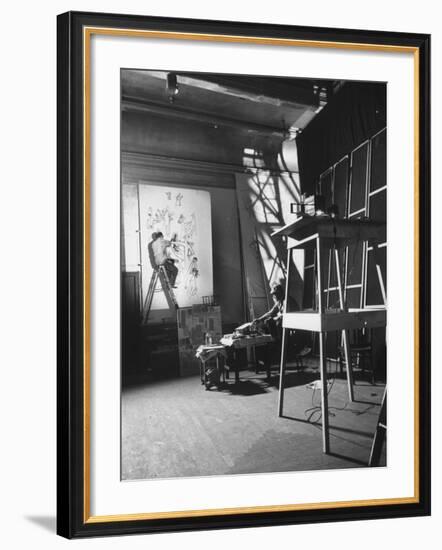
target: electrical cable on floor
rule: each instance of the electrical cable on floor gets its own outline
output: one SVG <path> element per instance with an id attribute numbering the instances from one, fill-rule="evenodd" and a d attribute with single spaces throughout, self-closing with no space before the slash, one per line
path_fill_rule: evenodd
<path id="1" fill-rule="evenodd" d="M 320 422 L 322 415 L 322 409 L 321 405 L 314 405 L 314 398 L 317 388 L 313 386 L 312 399 L 312 407 L 305 410 L 304 413 L 307 417 L 307 413 L 311 412 L 310 413 L 307 418 L 307 422 L 315 423 Z M 334 384 L 336 376 L 335 375 L 329 385 L 327 382 L 327 395 L 329 395 Z M 312 420 L 313 416 L 319 412 L 319 418 L 314 422 Z M 326 362 L 326 371 L 328 372 L 329 361 L 327 357 Z M 330 416 L 335 416 L 332 412 Z M 331 408 L 329 406 L 329 415 Z M 336 370 L 334 374 L 336 375 Z"/>
<path id="2" fill-rule="evenodd" d="M 313 390 L 311 402 L 312 402 L 312 407 L 305 409 L 304 414 L 306 416 L 307 422 L 314 424 L 319 423 L 322 417 L 322 409 L 321 404 L 317 405 L 314 404 L 314 399 L 317 388 L 316 386 L 311 386 Z M 371 404 L 362 411 L 356 410 L 348 409 L 349 401 L 347 401 L 343 407 L 329 406 L 328 411 L 329 415 L 333 417 L 337 415 L 333 411 L 339 412 L 346 411 L 351 413 L 356 416 L 363 415 L 376 406 L 375 404 Z M 330 368 L 330 375 L 333 375 L 330 384 L 327 383 L 327 395 L 329 395 L 335 383 L 337 372 L 337 363 L 333 374 Z M 329 374 L 329 369 L 328 367 L 330 362 L 328 358 L 326 360 L 326 370 Z M 314 420 L 311 419 L 318 413 L 318 417 Z M 309 385 L 305 386 L 309 388 Z"/>

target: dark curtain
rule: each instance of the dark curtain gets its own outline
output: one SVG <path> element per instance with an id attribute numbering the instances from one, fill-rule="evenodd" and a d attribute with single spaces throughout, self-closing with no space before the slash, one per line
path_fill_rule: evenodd
<path id="1" fill-rule="evenodd" d="M 315 194 L 316 183 L 321 173 L 338 161 L 361 143 L 386 126 L 386 83 L 371 83 L 347 82 L 331 99 L 324 108 L 303 131 L 297 138 L 298 158 L 301 188 L 304 193 Z"/>

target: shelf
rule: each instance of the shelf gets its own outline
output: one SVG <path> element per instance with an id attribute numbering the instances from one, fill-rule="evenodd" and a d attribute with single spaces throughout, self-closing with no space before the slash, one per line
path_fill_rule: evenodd
<path id="1" fill-rule="evenodd" d="M 368 328 L 378 328 L 386 326 L 386 317 L 387 313 L 385 308 L 353 309 L 346 312 L 333 310 L 322 313 L 311 311 L 306 311 L 287 313 L 283 314 L 283 327 L 289 329 L 306 330 L 316 332 L 322 332 Z"/>
<path id="2" fill-rule="evenodd" d="M 330 241 L 338 246 L 345 246 L 351 242 L 363 241 L 380 242 L 385 242 L 385 223 L 368 220 L 333 219 L 328 216 L 301 216 L 294 221 L 274 232 L 271 236 L 279 236 L 283 235 L 296 240 L 288 246 L 291 248 L 306 248 L 312 245 L 315 239 L 319 237 Z"/>

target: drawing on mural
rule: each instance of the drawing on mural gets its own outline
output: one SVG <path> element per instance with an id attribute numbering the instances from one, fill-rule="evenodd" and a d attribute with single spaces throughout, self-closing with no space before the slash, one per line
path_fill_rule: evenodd
<path id="1" fill-rule="evenodd" d="M 176 289 L 175 293 L 180 307 L 188 306 L 200 301 L 201 296 L 213 294 L 212 268 L 210 196 L 208 192 L 196 190 L 147 185 L 140 185 L 140 214 L 142 245 L 142 255 L 148 250 L 151 255 L 152 245 L 152 234 L 161 232 L 170 245 L 167 249 L 167 256 L 172 260 L 178 271 L 175 283 Z M 148 261 L 143 261 L 143 292 L 150 280 L 152 269 L 152 255 Z M 157 299 L 157 304 L 153 304 L 152 309 L 161 309 L 161 301 Z"/>

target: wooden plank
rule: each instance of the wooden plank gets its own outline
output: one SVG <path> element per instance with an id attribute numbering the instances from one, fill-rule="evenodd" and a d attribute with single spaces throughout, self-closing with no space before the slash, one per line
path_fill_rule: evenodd
<path id="1" fill-rule="evenodd" d="M 287 329 L 283 329 L 281 351 L 280 369 L 279 386 L 278 416 L 283 416 L 283 409 L 285 376 L 287 353 Z"/>
<path id="2" fill-rule="evenodd" d="M 316 332 L 320 332 L 322 323 L 322 317 L 321 313 L 315 311 L 311 312 L 302 311 L 300 312 L 293 312 L 284 314 L 283 319 L 283 327 L 293 329 L 304 330 Z"/>
<path id="3" fill-rule="evenodd" d="M 347 377 L 347 381 L 349 397 L 350 402 L 354 402 L 353 381 L 353 377 L 351 360 L 351 356 L 349 344 L 349 336 L 347 330 L 343 330 L 342 333 L 346 365 Z M 343 287 L 342 282 L 340 267 L 340 261 L 339 250 L 335 248 L 334 250 L 336 273 L 338 285 L 338 290 L 341 310 L 346 311 L 347 309 L 344 299 Z"/>
<path id="4" fill-rule="evenodd" d="M 320 373 L 322 386 L 321 391 L 322 428 L 323 453 L 329 453 L 329 429 L 328 406 L 327 370 L 326 365 L 325 333 L 321 331 L 319 334 L 320 360 Z M 324 283 L 323 285 L 324 270 L 322 264 L 323 253 L 322 243 L 319 235 L 316 242 L 317 264 L 317 280 L 318 302 L 318 308 L 322 318 L 325 309 L 323 295 Z"/>
<path id="5" fill-rule="evenodd" d="M 272 235 L 282 235 L 289 236 L 299 241 L 306 240 L 314 234 L 316 234 L 322 239 L 331 239 L 334 243 L 342 245 L 350 241 L 366 241 L 366 240 L 383 242 L 385 238 L 385 223 L 368 220 L 355 220 L 331 218 L 327 216 L 300 216 L 295 221 L 288 224 L 273 233 Z M 302 242 L 295 246 L 303 246 Z"/>
<path id="6" fill-rule="evenodd" d="M 384 307 L 377 309 L 363 309 L 345 312 L 337 311 L 333 311 L 321 313 L 317 311 L 314 312 L 310 311 L 293 312 L 285 314 L 283 320 L 283 327 L 291 329 L 306 330 L 317 332 L 326 332 L 352 329 L 371 328 L 380 328 L 386 326 L 386 311 Z"/>
<path id="7" fill-rule="evenodd" d="M 379 285 L 383 300 L 384 305 L 386 305 L 387 301 L 385 285 L 384 282 L 380 263 L 378 251 L 378 247 L 374 242 L 373 247 L 373 253 L 376 266 L 376 270 L 378 278 Z"/>
<path id="8" fill-rule="evenodd" d="M 320 371 L 322 387 L 321 390 L 321 400 L 322 422 L 322 433 L 323 453 L 329 453 L 329 427 L 328 404 L 327 372 L 326 365 L 325 334 L 322 332 L 319 333 L 320 361 Z"/>
<path id="9" fill-rule="evenodd" d="M 280 417 L 283 415 L 283 408 L 285 376 L 286 365 L 287 355 L 287 329 L 283 328 L 282 331 L 282 340 L 281 347 L 280 368 L 279 389 L 278 408 L 278 413 Z M 290 252 L 288 249 L 287 254 L 287 282 L 285 292 L 284 309 L 283 320 L 287 312 L 288 293 L 289 285 L 288 283 L 290 275 Z M 268 376 L 270 372 L 270 366 L 269 366 Z"/>
<path id="10" fill-rule="evenodd" d="M 324 331 L 331 331 L 351 329 L 372 328 L 380 328 L 386 326 L 386 311 L 383 307 L 382 309 L 364 310 L 351 311 L 347 312 L 327 313 L 322 317 L 322 327 Z"/>

